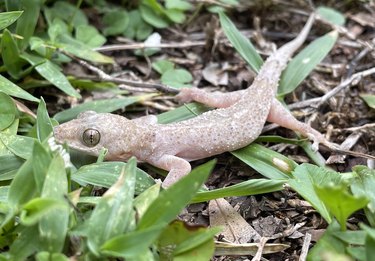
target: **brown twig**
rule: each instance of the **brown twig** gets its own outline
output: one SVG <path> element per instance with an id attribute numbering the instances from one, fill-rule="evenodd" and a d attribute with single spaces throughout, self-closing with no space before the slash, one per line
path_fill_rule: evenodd
<path id="1" fill-rule="evenodd" d="M 375 67 L 368 69 L 357 73 L 352 75 L 351 77 L 345 80 L 321 97 L 314 98 L 307 100 L 298 102 L 291 104 L 287 105 L 289 109 L 299 109 L 307 107 L 311 107 L 318 108 L 322 105 L 329 99 L 341 91 L 348 87 L 350 87 L 356 85 L 362 78 L 370 75 L 375 74 Z"/>
<path id="2" fill-rule="evenodd" d="M 151 83 L 141 82 L 129 80 L 118 78 L 111 76 L 100 69 L 92 65 L 87 62 L 76 57 L 65 51 L 60 49 L 59 51 L 63 53 L 65 55 L 76 61 L 82 66 L 95 73 L 96 73 L 99 78 L 99 80 L 104 81 L 110 82 L 127 85 L 135 87 L 147 88 L 151 88 L 161 92 L 168 93 L 176 94 L 180 91 L 179 90 L 169 86 L 163 84 Z"/>
<path id="3" fill-rule="evenodd" d="M 309 247 L 312 237 L 310 233 L 306 233 L 305 236 L 301 252 L 299 259 L 299 261 L 304 261 L 306 260 L 309 248 Z"/>

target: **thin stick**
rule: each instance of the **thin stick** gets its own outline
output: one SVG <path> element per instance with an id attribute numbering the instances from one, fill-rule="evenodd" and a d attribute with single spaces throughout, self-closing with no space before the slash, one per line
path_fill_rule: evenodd
<path id="1" fill-rule="evenodd" d="M 76 61 L 82 66 L 93 72 L 97 74 L 99 78 L 99 80 L 116 83 L 121 84 L 123 84 L 135 87 L 148 88 L 152 88 L 162 92 L 176 94 L 180 91 L 179 90 L 169 86 L 163 84 L 151 83 L 141 82 L 123 79 L 114 77 L 109 75 L 100 69 L 92 65 L 87 62 L 76 57 L 60 49 L 59 51 Z"/>
<path id="2" fill-rule="evenodd" d="M 310 233 L 306 233 L 305 236 L 302 248 L 300 258 L 299 256 L 299 261 L 304 261 L 306 260 L 309 248 L 309 247 L 312 237 Z"/>

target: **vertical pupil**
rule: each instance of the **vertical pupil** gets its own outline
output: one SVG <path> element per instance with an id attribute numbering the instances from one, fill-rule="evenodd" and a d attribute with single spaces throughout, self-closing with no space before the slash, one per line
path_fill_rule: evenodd
<path id="1" fill-rule="evenodd" d="M 100 135 L 99 131 L 98 131 L 94 129 L 88 129 L 84 131 L 83 136 L 83 141 L 86 145 L 93 146 L 94 146 L 98 144 L 100 140 Z"/>

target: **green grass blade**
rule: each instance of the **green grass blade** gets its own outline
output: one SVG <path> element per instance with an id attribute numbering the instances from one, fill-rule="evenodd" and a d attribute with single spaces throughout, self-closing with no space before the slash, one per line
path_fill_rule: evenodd
<path id="1" fill-rule="evenodd" d="M 289 159 L 281 154 L 266 148 L 261 145 L 253 143 L 241 149 L 231 152 L 235 156 L 250 166 L 264 176 L 271 179 L 284 180 L 290 178 L 291 172 L 298 164 Z"/>
<path id="2" fill-rule="evenodd" d="M 338 34 L 335 30 L 315 40 L 302 50 L 298 55 L 293 58 L 284 71 L 281 77 L 278 92 L 278 96 L 282 97 L 291 92 L 308 76 L 318 63 L 320 63 L 333 47 L 338 37 Z"/>
<path id="3" fill-rule="evenodd" d="M 40 142 L 41 142 L 48 138 L 53 131 L 52 123 L 50 118 L 49 117 L 45 102 L 43 98 L 42 98 L 39 104 L 37 111 L 37 124 L 36 122 L 37 128 L 37 136 Z"/>
<path id="4" fill-rule="evenodd" d="M 346 20 L 344 15 L 336 10 L 335 9 L 323 6 L 321 6 L 316 9 L 317 14 L 326 20 L 332 23 L 340 26 L 344 26 Z"/>
<path id="5" fill-rule="evenodd" d="M 35 66 L 35 70 L 44 78 L 59 89 L 68 95 L 73 96 L 71 97 L 81 98 L 81 95 L 73 88 L 68 80 L 64 74 L 60 70 L 57 65 L 54 64 L 48 60 L 39 56 L 25 53 L 20 56 L 28 61 L 31 65 Z"/>
<path id="6" fill-rule="evenodd" d="M 19 54 L 19 50 L 16 42 L 11 33 L 6 29 L 5 28 L 1 41 L 1 56 L 8 74 L 12 76 L 11 77 L 15 79 L 19 79 L 22 71 L 22 66 L 23 66 L 25 62 L 21 59 L 20 58 Z"/>
<path id="7" fill-rule="evenodd" d="M 243 36 L 238 30 L 235 26 L 223 12 L 219 13 L 221 26 L 224 32 L 228 39 L 232 44 L 233 46 L 242 57 L 250 66 L 255 72 L 258 72 L 263 62 L 262 58 L 260 56 L 257 52 L 255 48 L 248 39 Z"/>
<path id="8" fill-rule="evenodd" d="M 5 93 L 11 96 L 17 97 L 23 99 L 35 102 L 39 102 L 39 99 L 36 98 L 18 86 L 1 75 L 0 76 L 0 91 Z"/>
<path id="9" fill-rule="evenodd" d="M 134 191 L 136 180 L 136 159 L 132 157 L 122 169 L 121 174 L 117 182 L 104 194 L 92 213 L 91 217 L 86 222 L 87 227 L 88 245 L 91 251 L 96 254 L 100 251 L 99 249 L 102 244 L 113 237 L 123 234 L 129 226 L 130 222 L 133 222 L 134 215 L 133 204 Z"/>
<path id="10" fill-rule="evenodd" d="M 253 179 L 251 180 L 245 181 L 238 184 L 223 188 L 202 192 L 198 192 L 196 196 L 193 199 L 191 203 L 203 202 L 214 199 L 227 197 L 234 196 L 238 197 L 239 196 L 245 196 L 262 194 L 277 191 L 283 190 L 283 185 L 286 180 L 279 180 L 257 179 Z"/>
<path id="11" fill-rule="evenodd" d="M 157 238 L 165 226 L 159 225 L 147 228 L 140 231 L 133 231 L 126 234 L 120 235 L 112 238 L 104 243 L 101 247 L 100 251 L 104 254 L 120 257 L 126 258 L 126 259 L 139 256 L 137 255 L 142 252 L 146 251 Z"/>
<path id="12" fill-rule="evenodd" d="M 17 111 L 15 103 L 7 94 L 0 92 L 0 105 L 1 103 L 0 110 L 0 130 L 3 130 L 11 126 L 13 122 L 14 122 L 16 117 Z"/>
<path id="13" fill-rule="evenodd" d="M 211 161 L 196 168 L 188 175 L 177 182 L 166 190 L 162 191 L 158 197 L 147 210 L 139 222 L 137 230 L 143 230 L 150 227 L 164 224 L 165 225 L 172 221 L 191 200 L 207 178 L 211 171 L 215 162 Z"/>
<path id="14" fill-rule="evenodd" d="M 69 217 L 69 212 L 68 203 L 65 198 L 68 192 L 68 183 L 65 168 L 64 160 L 58 153 L 52 160 L 47 171 L 41 195 L 42 198 L 56 200 L 60 202 L 58 209 L 51 210 L 43 217 L 39 223 L 39 231 L 42 243 L 42 249 L 51 252 L 58 252 L 62 251 L 68 229 Z"/>
<path id="15" fill-rule="evenodd" d="M 61 123 L 68 121 L 77 117 L 79 113 L 89 110 L 95 111 L 99 113 L 110 112 L 120 109 L 137 102 L 146 99 L 153 96 L 151 95 L 141 95 L 139 96 L 135 96 L 123 98 L 97 100 L 89 102 L 84 103 L 69 109 L 65 110 L 54 115 L 54 119 Z"/>
<path id="16" fill-rule="evenodd" d="M 6 12 L 0 13 L 0 30 L 4 29 L 5 28 L 13 23 L 22 15 L 23 11 L 13 11 L 11 12 Z"/>
<path id="17" fill-rule="evenodd" d="M 120 162 L 102 162 L 83 166 L 71 175 L 72 180 L 84 186 L 88 184 L 108 188 L 112 186 L 118 179 L 121 173 L 121 169 L 126 165 L 126 163 Z M 137 180 L 135 190 L 137 195 L 138 194 L 155 184 L 154 179 L 145 172 L 137 168 L 136 171 L 136 178 Z"/>
<path id="18" fill-rule="evenodd" d="M 20 8 L 22 10 L 24 10 L 24 12 L 20 18 L 18 19 L 16 27 L 16 32 L 17 34 L 22 36 L 24 38 L 19 40 L 18 41 L 20 50 L 25 50 L 28 45 L 28 43 L 30 38 L 34 33 L 38 20 L 42 3 L 43 2 L 45 2 L 41 0 L 29 0 L 25 1 L 21 1 Z"/>

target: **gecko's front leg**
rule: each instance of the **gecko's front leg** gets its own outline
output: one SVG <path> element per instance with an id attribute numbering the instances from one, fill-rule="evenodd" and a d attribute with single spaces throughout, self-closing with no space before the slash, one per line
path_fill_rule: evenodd
<path id="1" fill-rule="evenodd" d="M 184 159 L 171 155 L 164 155 L 158 159 L 154 160 L 149 160 L 148 162 L 153 165 L 162 169 L 169 171 L 169 172 L 167 176 L 164 180 L 162 184 L 163 188 L 167 188 L 175 183 L 190 172 L 191 170 L 191 166 L 189 162 Z"/>

